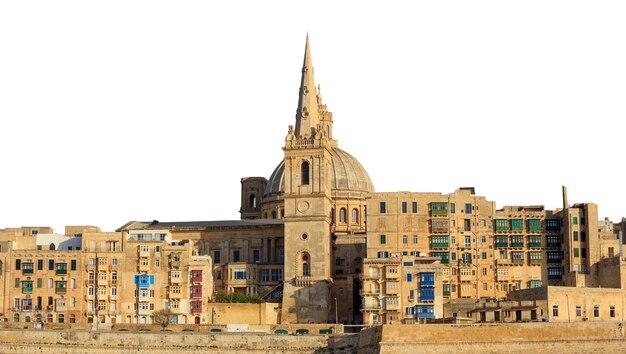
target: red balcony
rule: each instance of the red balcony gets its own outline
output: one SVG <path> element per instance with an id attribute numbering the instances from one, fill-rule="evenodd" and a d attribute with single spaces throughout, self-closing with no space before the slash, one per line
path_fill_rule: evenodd
<path id="1" fill-rule="evenodd" d="M 200 286 L 192 286 L 191 289 L 191 298 L 202 298 L 202 287 Z"/>
<path id="2" fill-rule="evenodd" d="M 202 302 L 192 302 L 191 311 L 193 314 L 197 314 L 202 312 Z"/>
<path id="3" fill-rule="evenodd" d="M 193 274 L 192 272 L 191 282 L 194 283 L 201 283 L 202 281 L 202 274 Z"/>

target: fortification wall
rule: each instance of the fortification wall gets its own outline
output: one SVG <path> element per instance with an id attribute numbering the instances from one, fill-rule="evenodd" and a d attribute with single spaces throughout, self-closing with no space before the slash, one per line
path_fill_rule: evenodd
<path id="1" fill-rule="evenodd" d="M 460 325 L 433 325 L 415 326 L 387 325 L 383 326 L 380 347 L 380 353 L 396 353 L 400 354 L 422 352 L 453 353 L 516 353 L 528 351 L 545 351 L 578 353 L 583 352 L 626 352 L 626 341 L 624 334 L 623 324 L 619 322 L 539 323 Z M 367 354 L 372 352 L 360 348 L 360 353 Z"/>

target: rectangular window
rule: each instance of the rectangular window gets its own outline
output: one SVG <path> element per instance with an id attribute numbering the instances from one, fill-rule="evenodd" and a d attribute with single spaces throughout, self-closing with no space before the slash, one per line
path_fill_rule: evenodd
<path id="1" fill-rule="evenodd" d="M 455 212 L 455 203 L 450 203 L 450 213 L 454 214 Z"/>
<path id="2" fill-rule="evenodd" d="M 54 270 L 54 261 L 55 260 L 51 259 L 49 261 L 49 270 Z"/>
<path id="3" fill-rule="evenodd" d="M 253 251 L 253 262 L 260 262 L 260 250 L 256 249 L 254 250 Z"/>
<path id="4" fill-rule="evenodd" d="M 43 270 L 43 259 L 38 259 L 37 262 L 37 270 Z"/>
<path id="5" fill-rule="evenodd" d="M 382 214 L 386 213 L 386 202 L 380 202 L 380 213 Z"/>
<path id="6" fill-rule="evenodd" d="M 386 244 L 386 235 L 380 235 L 380 243 L 381 245 Z"/>
<path id="7" fill-rule="evenodd" d="M 487 275 L 487 268 L 483 267 L 482 270 L 482 275 L 485 276 Z"/>
<path id="8" fill-rule="evenodd" d="M 587 249 L 585 248 L 581 248 L 581 258 L 587 258 Z"/>
<path id="9" fill-rule="evenodd" d="M 586 233 L 585 231 L 581 231 L 580 234 L 581 239 L 579 240 L 582 242 L 586 242 Z"/>
<path id="10" fill-rule="evenodd" d="M 240 259 L 240 251 L 238 250 L 234 250 L 233 253 L 233 262 L 238 262 L 242 261 Z"/>
<path id="11" fill-rule="evenodd" d="M 15 278 L 15 288 L 19 288 L 21 284 L 20 278 Z"/>
<path id="12" fill-rule="evenodd" d="M 579 257 L 579 250 L 578 248 L 574 248 L 573 252 L 574 256 L 575 257 Z"/>
<path id="13" fill-rule="evenodd" d="M 585 225 L 585 217 L 583 216 L 581 216 L 580 220 L 580 224 L 583 225 Z"/>
<path id="14" fill-rule="evenodd" d="M 484 260 L 487 259 L 487 254 L 486 252 L 482 252 L 481 258 Z"/>
<path id="15" fill-rule="evenodd" d="M 378 258 L 388 258 L 388 252 L 386 251 L 379 251 L 377 254 Z"/>
<path id="16" fill-rule="evenodd" d="M 261 281 L 264 282 L 268 282 L 270 279 L 270 270 L 268 269 L 261 269 Z"/>
<path id="17" fill-rule="evenodd" d="M 407 202 L 402 202 L 402 213 L 407 213 L 408 209 Z"/>
<path id="18" fill-rule="evenodd" d="M 574 241 L 578 241 L 579 237 L 578 236 L 578 231 L 573 231 L 573 239 Z"/>
<path id="19" fill-rule="evenodd" d="M 558 305 L 553 305 L 552 310 L 552 316 L 554 317 L 558 317 L 559 315 L 558 309 Z"/>
<path id="20" fill-rule="evenodd" d="M 277 281 L 281 281 L 283 280 L 282 269 L 272 269 L 271 272 L 271 280 L 275 282 Z"/>
<path id="21" fill-rule="evenodd" d="M 70 269 L 71 271 L 75 271 L 77 267 L 77 261 L 75 260 L 71 260 L 70 265 Z"/>
<path id="22" fill-rule="evenodd" d="M 403 235 L 402 239 L 402 243 L 404 244 L 408 244 L 408 237 L 407 235 Z"/>
<path id="23" fill-rule="evenodd" d="M 573 224 L 576 225 L 578 224 L 578 219 L 575 215 L 573 218 Z"/>
<path id="24" fill-rule="evenodd" d="M 471 231 L 471 220 L 469 219 L 464 219 L 464 231 Z"/>
<path id="25" fill-rule="evenodd" d="M 576 306 L 575 310 L 576 316 L 577 317 L 581 317 L 582 315 L 582 310 L 581 306 Z"/>
<path id="26" fill-rule="evenodd" d="M 418 235 L 413 235 L 413 244 L 417 244 L 418 242 Z"/>
<path id="27" fill-rule="evenodd" d="M 412 282 L 412 275 L 411 273 L 408 273 L 406 274 L 407 282 Z"/>
<path id="28" fill-rule="evenodd" d="M 16 259 L 15 262 L 15 269 L 17 270 L 21 270 L 21 259 Z"/>
<path id="29" fill-rule="evenodd" d="M 470 248 L 471 246 L 471 236 L 466 236 L 464 237 L 465 245 L 463 245 L 467 248 Z"/>
<path id="30" fill-rule="evenodd" d="M 599 306 L 595 305 L 597 306 L 594 306 L 594 317 L 596 317 L 596 318 L 600 316 Z"/>
<path id="31" fill-rule="evenodd" d="M 451 255 L 451 259 L 452 261 L 456 261 L 457 257 L 456 259 L 456 252 L 452 252 Z M 454 271 L 454 268 L 453 269 Z"/>
<path id="32" fill-rule="evenodd" d="M 214 250 L 213 253 L 213 258 L 214 264 L 217 264 L 221 263 L 221 251 L 217 250 Z"/>
<path id="33" fill-rule="evenodd" d="M 465 206 L 465 213 L 470 214 L 472 213 L 472 205 L 470 203 L 466 203 Z"/>
<path id="34" fill-rule="evenodd" d="M 38 278 L 37 281 L 37 288 L 42 288 L 43 286 L 43 280 L 42 278 Z"/>
<path id="35" fill-rule="evenodd" d="M 235 270 L 234 273 L 234 279 L 240 280 L 245 279 L 246 279 L 246 270 Z"/>
<path id="36" fill-rule="evenodd" d="M 412 202 L 412 213 L 417 213 L 418 209 L 417 206 L 418 206 L 417 202 Z"/>
<path id="37" fill-rule="evenodd" d="M 610 317 L 613 318 L 615 317 L 615 306 L 610 306 Z"/>

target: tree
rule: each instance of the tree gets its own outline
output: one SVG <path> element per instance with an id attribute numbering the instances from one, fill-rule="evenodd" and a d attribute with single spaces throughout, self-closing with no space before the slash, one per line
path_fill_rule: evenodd
<path id="1" fill-rule="evenodd" d="M 162 309 L 154 312 L 154 323 L 158 324 L 164 329 L 169 326 L 171 322 L 171 318 L 170 311 L 166 309 Z"/>

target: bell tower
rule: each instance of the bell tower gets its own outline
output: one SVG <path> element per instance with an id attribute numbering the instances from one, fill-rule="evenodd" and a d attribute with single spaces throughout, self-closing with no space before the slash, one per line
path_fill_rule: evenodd
<path id="1" fill-rule="evenodd" d="M 326 111 L 326 106 L 321 104 L 321 97 L 315 86 L 308 36 L 307 35 L 295 127 L 289 126 L 284 148 L 285 173 L 284 178 L 284 230 L 285 234 L 283 303 L 281 323 L 326 323 L 330 317 L 331 300 L 330 287 L 333 281 L 331 275 L 331 211 L 332 207 L 331 188 L 332 147 L 337 145 L 330 135 L 332 131 L 332 114 Z"/>

